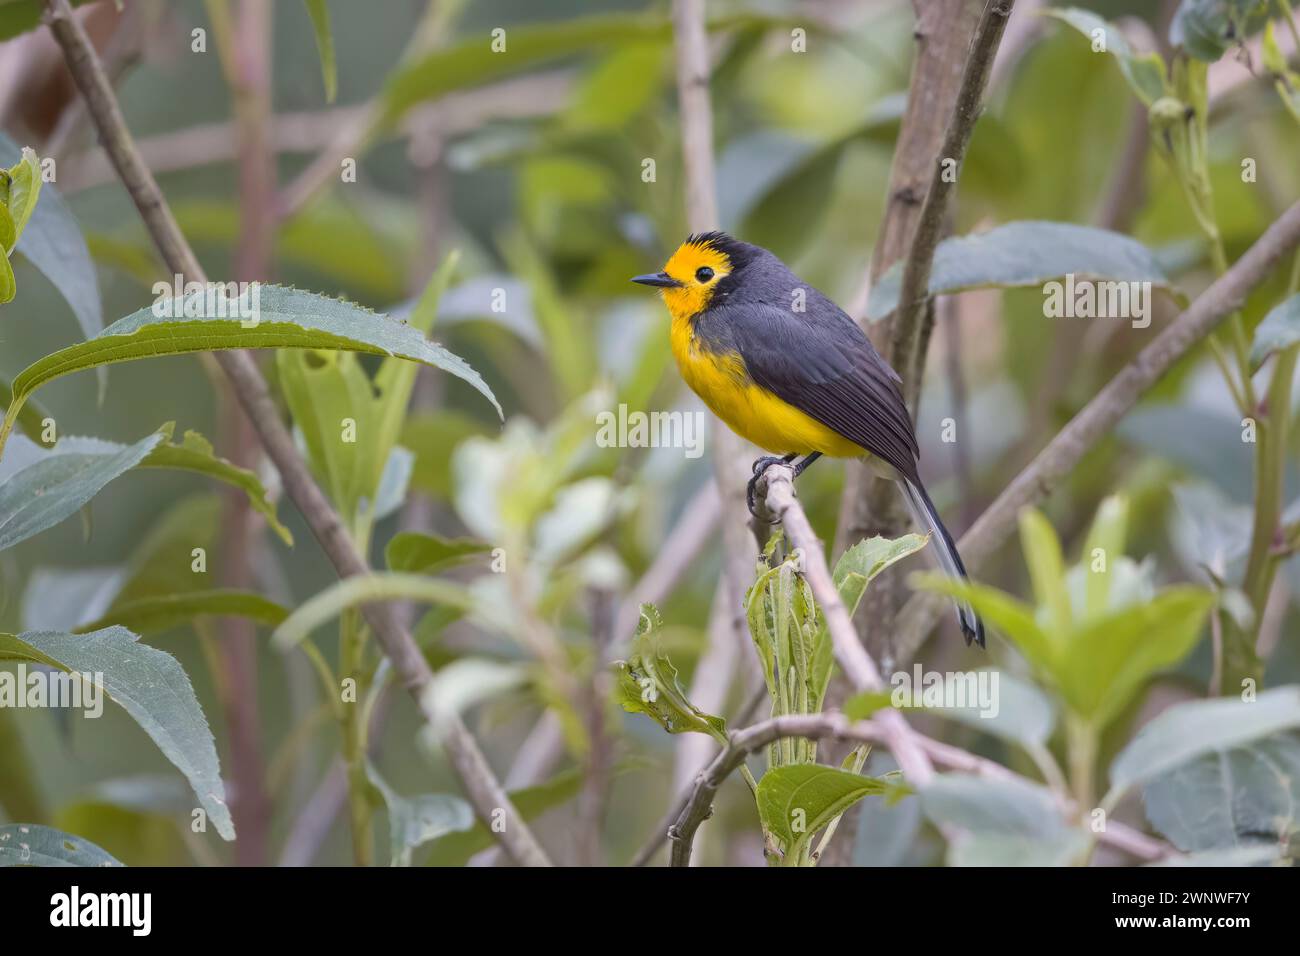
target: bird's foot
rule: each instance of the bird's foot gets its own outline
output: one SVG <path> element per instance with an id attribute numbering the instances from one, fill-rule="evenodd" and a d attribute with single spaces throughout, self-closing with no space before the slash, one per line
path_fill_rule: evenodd
<path id="1" fill-rule="evenodd" d="M 756 495 L 758 482 L 763 479 L 768 467 L 775 464 L 788 464 L 796 457 L 795 453 L 785 456 L 762 456 L 754 462 L 752 470 L 752 477 L 748 483 L 746 494 L 748 510 L 756 519 L 770 523 L 775 523 L 775 518 L 759 513 Z"/>

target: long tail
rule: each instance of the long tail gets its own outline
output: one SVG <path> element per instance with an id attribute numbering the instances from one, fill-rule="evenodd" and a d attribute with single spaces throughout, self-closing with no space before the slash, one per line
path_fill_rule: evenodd
<path id="1" fill-rule="evenodd" d="M 952 538 L 940 518 L 934 505 L 923 486 L 903 478 L 899 483 L 903 489 L 912 515 L 918 526 L 928 528 L 934 537 L 940 566 L 947 575 L 959 580 L 969 579 L 966 570 Z M 985 646 L 984 624 L 967 601 L 955 601 L 959 624 L 967 645 L 974 641 L 981 647 Z"/>

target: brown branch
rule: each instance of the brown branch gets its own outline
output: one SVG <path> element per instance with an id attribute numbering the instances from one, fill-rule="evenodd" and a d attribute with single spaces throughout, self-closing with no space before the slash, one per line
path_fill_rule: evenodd
<path id="1" fill-rule="evenodd" d="M 794 492 L 792 467 L 776 463 L 767 469 L 759 486 L 766 485 L 765 498 L 768 511 L 780 521 L 790 544 L 802 557 L 802 574 L 809 585 L 829 631 L 836 660 L 851 683 L 858 691 L 879 691 L 886 687 L 878 669 L 857 638 L 850 615 L 835 586 L 822 548 Z M 743 753 L 733 753 L 733 747 L 729 747 L 697 778 L 696 795 L 682 813 L 673 831 L 672 866 L 688 866 L 694 832 L 711 811 L 709 802 L 721 781 L 714 773 L 725 766 L 727 774 L 743 759 Z M 933 768 L 924 751 L 918 746 L 915 733 L 900 712 L 890 709 L 880 713 L 876 720 L 906 779 L 917 786 L 923 786 L 933 777 Z"/>
<path id="2" fill-rule="evenodd" d="M 871 720 L 854 722 L 838 712 L 808 715 L 786 715 L 772 718 L 733 734 L 730 742 L 697 778 L 675 822 L 665 835 L 672 843 L 673 866 L 688 866 L 692 841 L 700 825 L 711 816 L 713 800 L 725 779 L 742 764 L 748 755 L 781 738 L 833 739 L 861 743 L 887 742 L 893 734 L 880 722 L 886 715 L 897 711 L 885 710 Z M 1025 779 L 1000 764 L 918 734 L 913 734 L 918 749 L 929 759 L 952 770 L 998 779 Z M 1174 852 L 1171 847 L 1123 824 L 1110 821 L 1105 831 L 1097 835 L 1099 840 L 1147 861 L 1160 859 Z M 1070 818 L 1079 811 L 1077 805 L 1068 800 L 1060 800 L 1062 814 Z"/>
<path id="3" fill-rule="evenodd" d="M 917 404 L 924 367 L 924 343 L 933 317 L 928 289 L 933 260 L 948 214 L 949 206 L 975 125 L 982 109 L 982 99 L 992 65 L 1015 0 L 985 0 L 985 6 L 968 54 L 957 97 L 940 150 L 931 167 L 931 178 L 903 268 L 897 314 L 891 325 L 890 362 L 903 378 L 905 398 L 914 411 Z M 956 164 L 951 170 L 945 168 L 949 163 Z"/>
<path id="4" fill-rule="evenodd" d="M 1064 427 L 986 510 L 957 544 L 969 568 L 976 568 L 1011 535 L 1020 509 L 1042 500 L 1135 405 L 1148 389 L 1228 316 L 1241 307 L 1250 291 L 1266 278 L 1283 257 L 1300 244 L 1300 201 L 1281 215 L 1243 256 L 1205 291 L 1181 315 L 1127 365 Z M 906 666 L 934 622 L 943 603 L 928 595 L 915 595 L 899 615 L 898 666 Z"/>
<path id="5" fill-rule="evenodd" d="M 45 0 L 45 19 L 63 51 L 69 69 L 86 102 L 100 138 L 168 268 L 191 281 L 206 282 L 206 277 L 150 171 L 142 162 L 107 77 L 82 28 L 73 17 L 66 0 Z M 461 719 L 438 711 L 429 692 L 433 673 L 410 635 L 400 625 L 390 604 L 370 604 L 364 610 L 376 638 L 402 684 L 415 699 L 423 716 L 445 728 L 441 742 L 479 817 L 489 823 L 497 812 L 505 812 L 505 825 L 496 836 L 518 864 L 549 865 L 548 858 L 508 798 Z M 232 384 L 267 453 L 279 471 L 286 489 L 341 578 L 370 572 L 368 566 L 352 544 L 338 516 L 313 479 L 278 412 L 260 370 L 245 351 L 221 351 L 217 359 Z"/>

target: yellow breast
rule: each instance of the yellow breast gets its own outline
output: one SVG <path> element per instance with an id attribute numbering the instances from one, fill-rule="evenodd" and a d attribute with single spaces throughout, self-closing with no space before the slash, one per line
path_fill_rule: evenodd
<path id="1" fill-rule="evenodd" d="M 702 348 L 697 344 L 689 318 L 674 317 L 671 331 L 672 351 L 684 380 L 715 414 L 737 434 L 759 447 L 774 453 L 804 455 L 816 451 L 831 457 L 858 457 L 865 453 L 862 448 L 751 381 L 738 354 L 717 354 Z"/>

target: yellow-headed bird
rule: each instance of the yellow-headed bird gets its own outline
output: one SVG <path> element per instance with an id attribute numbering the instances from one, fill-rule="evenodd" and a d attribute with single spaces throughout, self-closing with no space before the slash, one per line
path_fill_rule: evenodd
<path id="1" fill-rule="evenodd" d="M 881 475 L 898 481 L 915 520 L 935 536 L 941 568 L 953 577 L 967 578 L 965 567 L 918 474 L 919 449 L 895 371 L 883 360 L 859 326 L 826 296 L 802 281 L 771 252 L 716 231 L 688 237 L 659 273 L 633 277 L 633 282 L 658 287 L 672 317 L 671 347 L 684 379 L 722 421 L 743 438 L 780 456 L 756 460 L 748 490 L 751 512 L 756 482 L 768 464 L 802 457 L 794 466 L 796 476 L 819 457 L 865 457 Z M 959 601 L 956 613 L 965 639 L 985 645 L 983 624 L 970 605 Z"/>

